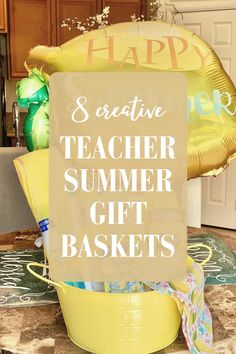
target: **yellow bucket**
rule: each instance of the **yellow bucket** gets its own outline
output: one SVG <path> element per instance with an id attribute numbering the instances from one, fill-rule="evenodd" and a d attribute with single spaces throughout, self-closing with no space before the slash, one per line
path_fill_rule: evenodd
<path id="1" fill-rule="evenodd" d="M 90 352 L 101 354 L 148 354 L 162 349 L 172 343 L 177 337 L 181 320 L 180 313 L 176 304 L 168 295 L 164 295 L 154 291 L 150 291 L 141 293 L 132 293 L 114 294 L 94 292 L 81 289 L 68 285 L 63 282 L 55 282 L 43 277 L 32 270 L 30 266 L 45 267 L 45 265 L 37 263 L 30 263 L 26 266 L 30 272 L 39 279 L 56 286 L 57 291 L 68 334 L 71 340 L 78 346 Z M 208 261 L 209 257 L 204 263 Z"/>

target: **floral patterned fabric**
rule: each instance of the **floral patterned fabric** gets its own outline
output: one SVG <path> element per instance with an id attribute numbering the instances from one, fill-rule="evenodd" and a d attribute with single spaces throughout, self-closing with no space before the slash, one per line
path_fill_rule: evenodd
<path id="1" fill-rule="evenodd" d="M 212 342 L 213 338 L 212 333 L 212 320 L 210 312 L 204 301 L 204 275 L 202 267 L 193 261 L 189 256 L 187 260 L 188 273 L 183 280 L 171 282 L 161 282 L 157 283 L 153 282 L 142 283 L 136 282 L 118 283 L 120 282 L 105 282 L 105 292 L 132 292 L 143 291 L 145 290 L 145 286 L 161 293 L 169 295 L 176 303 L 182 316 L 182 329 L 190 352 L 194 354 L 203 354 L 210 353 L 212 349 Z"/>
<path id="2" fill-rule="evenodd" d="M 105 292 L 110 293 L 124 293 L 143 292 L 144 290 L 144 284 L 140 282 L 105 282 L 104 285 Z"/>

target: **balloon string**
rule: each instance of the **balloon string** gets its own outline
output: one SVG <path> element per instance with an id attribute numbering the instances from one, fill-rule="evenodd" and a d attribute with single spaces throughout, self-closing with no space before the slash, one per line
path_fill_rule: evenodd
<path id="1" fill-rule="evenodd" d="M 171 24 L 176 23 L 175 17 L 178 15 L 180 15 L 183 21 L 183 15 L 176 7 L 174 3 L 168 3 L 161 1 L 154 1 L 156 2 L 151 2 L 150 5 L 152 6 L 151 11 L 151 19 L 154 20 L 161 20 L 166 22 L 170 22 Z"/>

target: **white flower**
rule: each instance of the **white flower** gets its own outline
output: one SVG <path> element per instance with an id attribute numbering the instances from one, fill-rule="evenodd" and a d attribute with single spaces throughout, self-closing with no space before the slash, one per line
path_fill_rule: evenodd
<path id="1" fill-rule="evenodd" d="M 97 14 L 96 16 L 96 20 L 98 24 L 101 24 L 102 20 L 102 15 L 100 14 L 101 15 Z"/>
<path id="2" fill-rule="evenodd" d="M 104 8 L 103 11 L 104 14 L 108 15 L 110 11 L 110 6 L 108 6 Z"/>
<path id="3" fill-rule="evenodd" d="M 110 10 L 110 6 L 106 6 L 103 10 L 101 14 L 97 14 L 94 16 L 89 16 L 84 22 L 78 21 L 78 17 L 73 18 L 75 19 L 68 18 L 62 21 L 61 26 L 62 27 L 67 27 L 69 31 L 70 30 L 75 27 L 76 28 L 80 31 L 84 33 L 88 32 L 94 28 L 105 28 L 108 23 L 107 19 L 109 15 Z"/>

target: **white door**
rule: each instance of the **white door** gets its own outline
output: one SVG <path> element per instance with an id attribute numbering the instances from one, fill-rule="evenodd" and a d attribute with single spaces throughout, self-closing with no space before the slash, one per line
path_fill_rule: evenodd
<path id="1" fill-rule="evenodd" d="M 235 84 L 236 84 L 236 9 L 234 10 L 229 10 L 209 11 L 199 12 L 183 13 L 183 19 L 184 25 L 192 31 L 200 36 L 207 41 L 216 52 L 220 58 L 225 69 Z"/>
<path id="2" fill-rule="evenodd" d="M 229 167 L 222 173 L 217 177 L 203 178 L 202 189 L 202 224 L 204 224 L 227 228 L 236 229 L 236 159 L 234 159 Z"/>
<path id="3" fill-rule="evenodd" d="M 184 13 L 184 24 L 191 30 L 203 38 L 213 47 L 220 58 L 226 71 L 236 85 L 236 10 L 220 10 L 218 11 L 208 11 Z M 202 178 L 202 209 L 201 214 L 202 218 L 201 223 L 203 224 L 221 227 L 236 229 L 236 161 L 233 160 L 231 166 L 218 177 L 214 177 Z"/>

